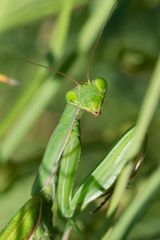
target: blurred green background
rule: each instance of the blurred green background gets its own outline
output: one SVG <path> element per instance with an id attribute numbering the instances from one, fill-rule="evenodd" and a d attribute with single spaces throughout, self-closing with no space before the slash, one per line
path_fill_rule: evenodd
<path id="1" fill-rule="evenodd" d="M 2 228 L 8 220 L 26 200 L 29 196 L 33 180 L 51 134 L 56 126 L 65 106 L 65 92 L 75 86 L 73 82 L 57 75 L 52 71 L 27 63 L 23 59 L 28 60 L 51 67 L 70 75 L 80 82 L 86 81 L 87 67 L 95 42 L 104 24 L 108 7 L 105 0 L 58 0 L 16 0 L 0 0 L 0 73 L 5 74 L 19 81 L 20 85 L 14 88 L 7 85 L 0 84 L 0 159 L 1 163 L 0 172 L 0 228 Z M 160 38 L 160 0 L 122 0 L 118 5 L 105 26 L 97 48 L 95 56 L 90 66 L 90 78 L 103 77 L 108 80 L 108 90 L 100 118 L 95 118 L 89 114 L 85 114 L 81 122 L 82 146 L 82 159 L 79 166 L 79 174 L 77 178 L 77 184 L 101 161 L 115 141 L 130 127 L 135 124 L 146 89 L 158 57 Z M 138 174 L 133 181 L 129 190 L 133 195 L 139 183 L 156 169 L 160 161 L 159 157 L 160 153 L 160 108 L 158 108 L 148 132 L 148 143 L 145 161 Z M 160 214 L 159 195 L 148 209 L 148 212 L 137 223 L 130 233 L 127 239 L 155 239 L 160 236 Z M 100 223 L 101 218 L 94 217 L 86 211 L 84 221 L 88 233 L 94 229 L 95 225 Z"/>

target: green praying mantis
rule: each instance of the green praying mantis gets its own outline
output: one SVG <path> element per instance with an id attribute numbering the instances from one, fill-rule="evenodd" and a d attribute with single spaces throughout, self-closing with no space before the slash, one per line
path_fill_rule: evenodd
<path id="1" fill-rule="evenodd" d="M 36 178 L 33 185 L 31 194 L 32 196 L 11 220 L 6 227 L 0 234 L 0 240 L 22 240 L 36 239 L 36 235 L 37 231 L 47 231 L 49 234 L 42 239 L 52 239 L 54 232 L 53 224 L 56 210 L 68 222 L 72 219 L 75 219 L 77 214 L 81 212 L 87 205 L 111 189 L 117 180 L 124 167 L 130 160 L 127 156 L 132 143 L 135 127 L 132 128 L 125 133 L 101 162 L 85 179 L 80 186 L 74 189 L 74 184 L 81 153 L 80 130 L 80 122 L 82 117 L 85 112 L 91 113 L 93 116 L 98 117 L 101 112 L 102 105 L 104 101 L 107 90 L 107 81 L 101 77 L 94 80 L 88 80 L 80 85 L 78 82 L 77 86 L 66 94 L 66 106 L 59 122 L 51 137 L 40 165 L 38 171 Z M 136 172 L 140 161 L 137 161 L 134 169 Z M 52 208 L 53 210 L 53 217 L 52 214 Z"/>
<path id="2" fill-rule="evenodd" d="M 60 121 L 51 138 L 40 167 L 38 173 L 37 177 L 33 186 L 32 193 L 34 195 L 40 192 L 46 192 L 51 194 L 53 199 L 56 191 L 57 200 L 59 208 L 61 212 L 64 217 L 69 218 L 73 216 L 75 210 L 77 205 L 81 204 L 82 199 L 78 198 L 78 202 L 73 199 L 73 203 L 71 199 L 73 184 L 76 171 L 81 151 L 80 138 L 79 122 L 84 111 L 90 112 L 95 116 L 99 115 L 101 110 L 101 106 L 104 100 L 105 94 L 107 89 L 107 85 L 106 80 L 102 78 L 99 78 L 93 81 L 89 81 L 81 85 L 79 85 L 73 90 L 68 92 L 66 95 L 67 104 L 63 114 Z M 58 185 L 56 190 L 56 183 L 55 178 L 57 170 L 59 166 L 59 161 L 61 162 L 60 164 Z"/>
<path id="3" fill-rule="evenodd" d="M 63 217 L 69 220 L 75 218 L 75 216 L 91 202 L 103 194 L 112 187 L 125 165 L 129 160 L 127 157 L 127 152 L 132 142 L 134 130 L 134 128 L 130 129 L 118 142 L 100 164 L 95 169 L 82 183 L 73 194 L 74 181 L 81 152 L 79 122 L 84 112 L 88 112 L 97 117 L 100 113 L 102 104 L 104 100 L 107 88 L 107 81 L 103 78 L 98 78 L 92 81 L 88 81 L 83 84 L 79 84 L 72 90 L 66 94 L 66 98 L 67 104 L 57 127 L 52 135 L 41 163 L 32 190 L 32 198 L 19 210 L 18 215 L 23 215 L 23 211 L 25 214 L 19 224 L 17 215 L 13 218 L 6 228 L 0 233 L 0 239 L 4 240 L 11 239 L 32 239 L 38 227 L 43 220 L 44 216 L 42 209 L 46 202 L 42 199 L 51 199 L 52 204 L 57 204 L 57 207 Z M 18 227 L 24 225 L 25 230 L 23 236 L 18 235 Z M 54 211 L 53 213 L 53 220 L 54 218 Z"/>

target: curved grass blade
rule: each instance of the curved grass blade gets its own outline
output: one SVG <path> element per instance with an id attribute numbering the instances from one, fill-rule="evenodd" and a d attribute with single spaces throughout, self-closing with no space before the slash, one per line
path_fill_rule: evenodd
<path id="1" fill-rule="evenodd" d="M 75 4 L 73 0 L 63 0 L 61 6 L 62 4 L 59 16 L 56 27 L 56 31 L 54 31 L 51 37 L 50 46 L 57 60 L 58 59 L 62 56 L 62 55 L 64 52 L 64 50 L 66 42 L 67 35 L 69 28 L 71 20 L 71 15 L 74 5 Z"/>
<path id="2" fill-rule="evenodd" d="M 17 147 L 28 130 L 29 128 L 42 112 L 48 103 L 53 97 L 56 93 L 60 85 L 61 84 L 57 81 L 53 81 L 52 79 L 47 79 L 36 92 L 35 96 L 33 96 L 30 102 L 29 101 L 23 112 L 15 124 L 13 128 L 9 131 L 7 135 L 1 144 L 0 151 L 0 159 L 1 163 L 5 163 L 10 158 Z"/>
<path id="3" fill-rule="evenodd" d="M 157 106 L 159 102 L 160 94 L 160 54 L 154 70 L 154 71 L 147 90 L 146 93 L 140 112 L 139 117 L 137 121 L 135 135 L 132 148 L 131 147 L 130 156 L 131 158 L 135 156 L 141 147 L 150 123 L 152 119 Z"/>
<path id="4" fill-rule="evenodd" d="M 41 19 L 50 15 L 54 15 L 58 13 L 61 7 L 61 1 L 45 0 L 47 1 L 31 0 L 23 0 L 25 1 L 17 0 L 15 4 L 15 0 L 1 0 L 0 17 L 0 32 L 2 32 L 21 26 L 32 24 L 37 21 L 40 21 Z M 87 0 L 83 0 L 79 1 L 75 0 L 75 7 L 80 6 L 89 1 Z"/>
<path id="5" fill-rule="evenodd" d="M 25 203 L 16 214 L 9 222 L 0 234 L 0 239 L 3 240 L 29 240 L 36 230 L 39 224 L 41 219 L 42 209 L 42 198 L 40 196 L 32 198 Z"/>
<path id="6" fill-rule="evenodd" d="M 156 194 L 157 195 L 159 191 L 160 193 L 160 168 L 158 168 L 152 175 L 150 178 L 143 182 L 139 188 L 139 190 L 137 194 L 126 210 L 120 218 L 116 225 L 115 225 L 111 234 L 109 237 L 110 240 L 120 240 L 125 239 L 126 235 L 131 228 L 143 214 L 145 210 L 147 210 L 149 205 L 153 200 Z M 106 240 L 108 239 L 108 235 L 106 235 L 101 239 Z"/>
<path id="7" fill-rule="evenodd" d="M 35 77 L 27 87 L 23 90 L 22 94 L 15 103 L 12 107 L 11 111 L 5 116 L 1 122 L 0 127 L 0 136 L 2 136 L 6 134 L 8 130 L 9 130 L 16 120 L 18 118 L 19 118 L 23 111 L 24 111 L 25 107 L 32 98 L 36 93 L 37 92 L 39 87 L 43 80 L 44 79 L 47 77 L 46 72 L 42 69 L 40 69 L 37 73 Z"/>
<path id="8" fill-rule="evenodd" d="M 107 20 L 109 20 L 113 7 L 117 5 L 118 3 L 118 1 L 116 0 L 112 0 L 108 1 L 104 0 L 99 0 L 93 5 L 92 12 L 89 18 L 86 23 L 82 29 L 80 33 L 78 45 L 78 50 L 81 52 L 86 52 L 89 48 L 94 42 L 96 40 L 97 36 L 100 31 L 101 27 L 104 26 L 104 22 L 106 25 Z"/>

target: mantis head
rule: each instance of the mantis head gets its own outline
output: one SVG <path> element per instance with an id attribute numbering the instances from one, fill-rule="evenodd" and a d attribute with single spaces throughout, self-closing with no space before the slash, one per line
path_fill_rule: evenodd
<path id="1" fill-rule="evenodd" d="M 107 83 L 105 79 L 103 78 L 98 78 L 92 81 L 89 81 L 81 85 L 79 85 L 71 91 L 67 92 L 66 97 L 67 102 L 83 110 L 85 110 L 92 113 L 94 116 L 98 116 L 100 113 L 102 104 L 104 100 L 105 95 L 107 88 Z"/>

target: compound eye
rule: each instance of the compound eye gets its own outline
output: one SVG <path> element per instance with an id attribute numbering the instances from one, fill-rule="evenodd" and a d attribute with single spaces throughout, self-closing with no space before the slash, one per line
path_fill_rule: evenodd
<path id="1" fill-rule="evenodd" d="M 76 102 L 78 101 L 78 98 L 77 94 L 73 91 L 69 91 L 68 93 L 67 91 L 66 98 L 67 102 L 77 103 Z"/>
<path id="2" fill-rule="evenodd" d="M 107 87 L 107 83 L 105 79 L 103 78 L 98 78 L 95 80 L 95 84 L 98 90 L 103 93 L 106 91 Z"/>

